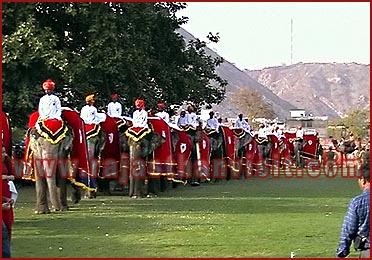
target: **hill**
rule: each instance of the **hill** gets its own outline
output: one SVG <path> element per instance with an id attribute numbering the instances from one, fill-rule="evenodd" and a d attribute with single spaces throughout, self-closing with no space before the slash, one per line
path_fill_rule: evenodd
<path id="1" fill-rule="evenodd" d="M 267 68 L 260 70 L 252 71 L 246 70 L 245 73 L 266 87 L 279 97 L 289 102 L 293 105 L 299 108 L 304 109 L 315 116 L 319 116 L 326 115 L 330 118 L 338 118 L 343 117 L 355 109 L 364 109 L 370 107 L 370 65 L 366 65 L 354 63 L 300 63 L 289 66 L 284 66 Z"/>

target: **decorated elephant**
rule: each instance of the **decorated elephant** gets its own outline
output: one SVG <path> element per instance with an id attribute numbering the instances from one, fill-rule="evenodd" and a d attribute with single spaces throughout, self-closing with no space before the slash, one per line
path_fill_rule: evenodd
<path id="1" fill-rule="evenodd" d="M 211 174 L 210 175 L 210 179 L 215 181 L 215 182 L 221 178 L 218 177 L 221 177 L 219 171 L 221 171 L 218 166 L 219 166 L 221 161 L 225 164 L 224 157 L 224 138 L 222 130 L 221 131 L 217 131 L 214 129 L 212 129 L 207 128 L 203 130 L 205 135 L 207 135 L 209 139 L 210 143 L 210 159 L 211 163 L 210 170 Z"/>
<path id="2" fill-rule="evenodd" d="M 36 181 L 36 206 L 35 213 L 40 214 L 49 213 L 51 210 L 56 211 L 68 210 L 67 195 L 67 179 L 71 182 L 74 188 L 80 187 L 88 189 L 86 175 L 90 171 L 87 159 L 87 153 L 83 123 L 78 114 L 74 111 L 68 109 L 61 112 L 63 120 L 52 119 L 44 120 L 38 120 L 39 116 L 37 111 L 31 114 L 29 119 L 27 136 L 26 141 L 26 149 L 25 156 L 26 166 L 24 170 L 23 178 Z M 52 209 L 48 206 L 48 193 L 52 204 Z"/>
<path id="3" fill-rule="evenodd" d="M 164 138 L 160 135 L 155 133 L 151 128 L 130 127 L 125 133 L 128 138 L 129 152 L 129 166 L 130 170 L 129 179 L 129 196 L 132 198 L 138 198 L 144 195 L 143 189 L 144 183 L 147 178 L 147 164 L 154 150 L 158 147 L 164 142 Z"/>

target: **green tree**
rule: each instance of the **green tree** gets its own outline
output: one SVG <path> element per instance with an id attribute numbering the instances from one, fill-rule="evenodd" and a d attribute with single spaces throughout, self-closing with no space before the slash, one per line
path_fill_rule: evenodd
<path id="1" fill-rule="evenodd" d="M 258 91 L 248 88 L 242 88 L 233 94 L 232 99 L 236 105 L 240 108 L 242 113 L 250 119 L 257 118 L 262 118 L 260 117 L 271 119 L 275 118 L 276 116 L 275 112 L 271 104 L 267 102 L 264 98 Z"/>
<path id="2" fill-rule="evenodd" d="M 348 116 L 344 118 L 330 122 L 330 126 L 335 126 L 329 129 L 328 133 L 336 138 L 346 137 L 348 131 L 352 131 L 356 137 L 365 138 L 369 138 L 370 134 L 370 109 L 362 109 L 360 110 L 355 110 L 348 114 Z M 344 125 L 344 128 L 339 127 Z"/>
<path id="3" fill-rule="evenodd" d="M 119 93 L 125 106 L 131 106 L 135 98 L 140 97 L 145 99 L 148 107 L 152 107 L 160 101 L 170 104 L 179 104 L 190 99 L 197 105 L 203 102 L 218 103 L 222 101 L 227 83 L 217 75 L 215 69 L 224 60 L 208 56 L 204 50 L 206 43 L 197 39 L 186 43 L 181 35 L 175 31 L 187 21 L 188 17 L 176 18 L 176 12 L 186 7 L 186 3 L 109 3 L 83 3 L 63 2 L 61 3 L 3 3 L 3 75 L 3 110 L 8 111 L 16 126 L 24 126 L 27 121 L 27 115 L 36 109 L 36 99 L 42 83 L 46 78 L 51 78 L 57 82 L 56 90 L 60 95 L 64 106 L 80 109 L 83 104 L 84 96 L 90 93 L 98 93 L 96 105 L 102 109 L 107 102 L 111 93 L 115 91 Z M 209 40 L 217 42 L 220 38 L 210 33 Z"/>

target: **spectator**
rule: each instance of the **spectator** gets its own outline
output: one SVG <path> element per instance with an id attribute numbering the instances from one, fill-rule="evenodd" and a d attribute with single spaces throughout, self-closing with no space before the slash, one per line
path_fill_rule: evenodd
<path id="1" fill-rule="evenodd" d="M 360 251 L 360 258 L 370 258 L 370 165 L 369 167 L 370 162 L 369 158 L 364 165 L 360 168 L 361 175 L 358 179 L 359 188 L 364 191 L 359 195 L 355 197 L 350 201 L 349 205 L 341 230 L 338 248 L 336 252 L 336 257 L 343 258 L 349 255 L 352 241 L 354 241 L 354 248 L 358 251 Z"/>

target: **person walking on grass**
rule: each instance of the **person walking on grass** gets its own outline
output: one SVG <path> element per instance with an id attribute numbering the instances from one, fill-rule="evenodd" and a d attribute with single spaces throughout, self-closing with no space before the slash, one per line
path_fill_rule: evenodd
<path id="1" fill-rule="evenodd" d="M 360 258 L 370 258 L 370 160 L 368 159 L 360 169 L 360 175 L 358 179 L 358 184 L 363 193 L 355 197 L 350 201 L 349 205 L 341 230 L 338 248 L 335 255 L 339 258 L 343 258 L 349 255 L 352 242 L 354 242 L 354 246 L 355 250 L 360 252 Z"/>

